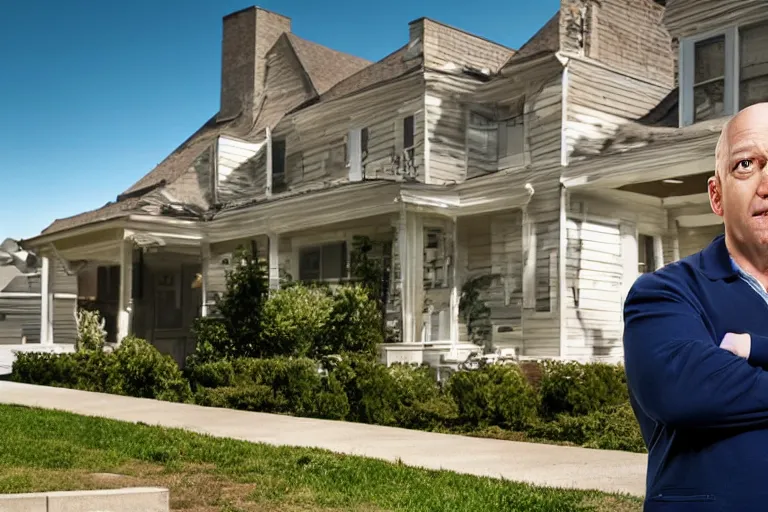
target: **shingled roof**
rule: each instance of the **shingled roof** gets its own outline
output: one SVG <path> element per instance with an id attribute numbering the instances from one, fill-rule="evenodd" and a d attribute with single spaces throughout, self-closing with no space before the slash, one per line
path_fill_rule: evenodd
<path id="1" fill-rule="evenodd" d="M 402 76 L 421 67 L 422 59 L 405 59 L 408 48 L 407 44 L 379 61 L 367 67 L 339 82 L 320 97 L 321 101 L 327 101 L 349 95 Z"/>
<path id="2" fill-rule="evenodd" d="M 372 62 L 349 54 L 343 53 L 303 39 L 291 33 L 286 34 L 300 62 L 305 70 L 318 94 L 322 95 L 340 81 L 371 65 Z"/>
<path id="3" fill-rule="evenodd" d="M 524 44 L 507 62 L 505 66 L 516 62 L 521 61 L 546 53 L 553 53 L 560 50 L 560 12 L 558 11 L 547 23 Z"/>

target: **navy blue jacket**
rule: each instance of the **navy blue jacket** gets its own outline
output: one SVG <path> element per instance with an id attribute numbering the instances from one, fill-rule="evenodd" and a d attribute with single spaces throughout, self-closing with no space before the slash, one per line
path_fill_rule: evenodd
<path id="1" fill-rule="evenodd" d="M 624 334 L 625 364 L 631 402 L 649 452 L 645 511 L 768 511 L 768 370 L 768 304 L 739 275 L 732 265 L 722 234 L 703 251 L 638 278 L 629 293 L 624 308 Z M 750 333 L 752 340 L 749 361 L 718 347 L 727 332 Z"/>

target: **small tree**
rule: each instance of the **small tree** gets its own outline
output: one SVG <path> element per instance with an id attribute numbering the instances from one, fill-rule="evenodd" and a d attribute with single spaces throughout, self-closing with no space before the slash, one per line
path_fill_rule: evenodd
<path id="1" fill-rule="evenodd" d="M 106 338 L 105 320 L 100 315 L 98 311 L 92 311 L 81 308 L 79 308 L 76 315 L 77 327 L 76 349 L 78 352 L 103 350 Z"/>
<path id="2" fill-rule="evenodd" d="M 226 291 L 216 302 L 216 307 L 221 316 L 232 343 L 232 348 L 229 352 L 234 357 L 262 357 L 259 341 L 261 326 L 261 316 L 263 304 L 267 299 L 269 290 L 266 263 L 244 248 L 238 248 L 233 257 L 233 269 L 226 271 Z"/>

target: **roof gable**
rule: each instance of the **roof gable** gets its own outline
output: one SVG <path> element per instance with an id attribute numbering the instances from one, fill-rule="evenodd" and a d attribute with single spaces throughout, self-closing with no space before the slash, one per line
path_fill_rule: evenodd
<path id="1" fill-rule="evenodd" d="M 306 72 L 318 95 L 322 95 L 336 84 L 373 63 L 367 60 L 349 54 L 343 53 L 303 39 L 291 33 L 284 33 L 291 44 L 300 63 Z"/>
<path id="2" fill-rule="evenodd" d="M 542 27 L 505 63 L 503 67 L 515 62 L 521 61 L 545 53 L 553 53 L 560 50 L 560 13 L 559 11 Z"/>

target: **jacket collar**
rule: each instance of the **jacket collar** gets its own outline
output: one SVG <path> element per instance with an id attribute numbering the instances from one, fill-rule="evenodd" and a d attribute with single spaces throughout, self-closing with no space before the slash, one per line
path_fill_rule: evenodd
<path id="1" fill-rule="evenodd" d="M 738 268 L 733 264 L 725 242 L 725 235 L 718 235 L 700 254 L 701 271 L 711 280 L 719 280 L 731 278 L 738 275 Z"/>

